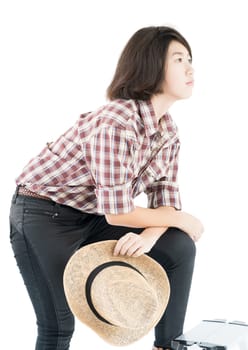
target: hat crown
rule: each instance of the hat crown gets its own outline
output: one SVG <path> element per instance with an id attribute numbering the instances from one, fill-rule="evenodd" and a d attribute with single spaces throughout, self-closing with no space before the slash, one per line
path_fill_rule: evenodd
<path id="1" fill-rule="evenodd" d="M 136 329 L 145 327 L 156 318 L 158 306 L 158 301 L 156 293 L 148 283 L 143 275 L 137 271 L 129 267 L 123 266 L 111 266 L 111 268 L 106 268 L 97 275 L 94 280 L 91 287 L 91 296 L 93 304 L 98 313 L 112 325 L 132 329 Z"/>

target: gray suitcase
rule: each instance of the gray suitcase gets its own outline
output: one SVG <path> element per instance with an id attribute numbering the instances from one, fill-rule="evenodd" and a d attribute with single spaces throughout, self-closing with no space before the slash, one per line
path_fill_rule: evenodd
<path id="1" fill-rule="evenodd" d="M 225 321 L 227 320 L 204 320 L 191 330 L 180 336 L 175 339 L 172 343 L 172 348 L 176 350 L 221 350 L 248 350 L 248 324 L 241 322 L 236 321 L 230 322 Z"/>

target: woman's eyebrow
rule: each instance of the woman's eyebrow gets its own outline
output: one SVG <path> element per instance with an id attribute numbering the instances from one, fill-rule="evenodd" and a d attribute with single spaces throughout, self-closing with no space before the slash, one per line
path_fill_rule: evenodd
<path id="1" fill-rule="evenodd" d="M 173 51 L 172 56 L 176 55 L 180 55 L 183 56 L 185 54 L 182 52 L 174 52 Z"/>
<path id="2" fill-rule="evenodd" d="M 187 53 L 176 51 L 177 52 L 173 52 L 172 55 L 173 56 L 179 55 L 180 56 L 189 56 L 187 57 L 191 58 L 191 55 L 188 53 Z"/>

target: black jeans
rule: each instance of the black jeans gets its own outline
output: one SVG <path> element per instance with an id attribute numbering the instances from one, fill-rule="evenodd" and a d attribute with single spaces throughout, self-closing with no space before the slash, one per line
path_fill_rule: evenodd
<path id="1" fill-rule="evenodd" d="M 15 257 L 34 308 L 37 320 L 38 335 L 35 350 L 68 350 L 74 329 L 74 318 L 66 302 L 63 287 L 63 274 L 66 263 L 73 253 L 83 245 L 102 240 L 118 239 L 127 232 L 141 233 L 142 229 L 131 229 L 126 227 L 112 226 L 107 223 L 104 216 L 100 216 L 84 213 L 75 209 L 46 200 L 17 195 L 15 194 L 12 200 L 10 215 L 10 238 Z M 155 328 L 155 346 L 166 347 L 170 345 L 171 340 L 182 333 L 194 265 L 195 253 L 195 244 L 187 234 L 175 228 L 170 228 L 156 243 L 148 255 L 160 263 L 167 273 L 171 288 L 171 296 L 165 313 Z"/>

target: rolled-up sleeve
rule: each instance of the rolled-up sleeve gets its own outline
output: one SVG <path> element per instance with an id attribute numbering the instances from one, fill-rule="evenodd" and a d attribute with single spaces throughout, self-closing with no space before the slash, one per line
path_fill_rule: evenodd
<path id="1" fill-rule="evenodd" d="M 162 181 L 157 181 L 152 184 L 147 190 L 148 202 L 148 207 L 152 208 L 156 208 L 162 206 L 168 206 L 173 207 L 179 210 L 181 209 L 181 202 L 179 190 L 177 184 L 171 182 L 166 180 L 160 180 Z"/>
<path id="2" fill-rule="evenodd" d="M 97 212 L 103 214 L 121 214 L 131 212 L 134 208 L 132 192 L 133 166 L 132 157 L 132 144 L 127 137 L 126 130 L 112 127 L 104 127 L 96 134 L 91 138 L 88 145 L 87 156 L 88 165 L 90 169 L 95 182 L 95 194 L 97 198 Z"/>

